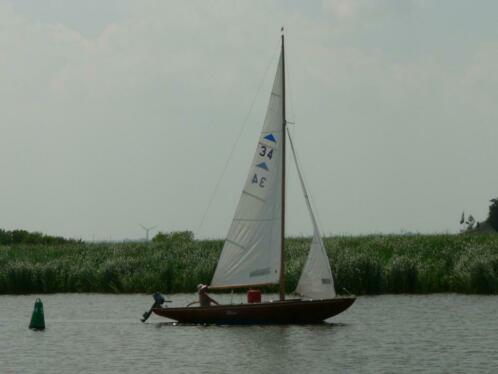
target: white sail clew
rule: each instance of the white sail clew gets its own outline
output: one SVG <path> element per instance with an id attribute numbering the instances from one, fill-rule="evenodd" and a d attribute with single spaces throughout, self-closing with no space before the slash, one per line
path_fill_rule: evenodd
<path id="1" fill-rule="evenodd" d="M 263 128 L 247 179 L 211 283 L 211 287 L 230 287 L 269 284 L 279 283 L 280 274 L 281 220 L 281 195 L 282 161 L 281 147 L 283 132 L 283 103 L 282 56 L 280 56 L 278 67 L 271 94 Z"/>
<path id="2" fill-rule="evenodd" d="M 299 178 L 311 219 L 313 227 L 313 237 L 308 256 L 296 289 L 295 293 L 303 297 L 313 299 L 327 299 L 334 298 L 336 295 L 333 278 L 328 256 L 325 249 L 312 208 L 308 193 L 299 166 L 292 139 L 289 132 L 289 137 L 291 148 L 294 158 Z"/>

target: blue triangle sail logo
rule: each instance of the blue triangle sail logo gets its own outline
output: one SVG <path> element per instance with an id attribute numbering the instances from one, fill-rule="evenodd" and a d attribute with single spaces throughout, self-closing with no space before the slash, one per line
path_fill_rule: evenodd
<path id="1" fill-rule="evenodd" d="M 265 162 L 263 162 L 261 163 L 256 165 L 256 167 L 258 167 L 267 171 L 269 170 Z"/>
<path id="2" fill-rule="evenodd" d="M 271 133 L 267 135 L 263 138 L 265 139 L 276 143 L 276 140 L 274 136 L 273 137 L 273 133 L 272 135 Z"/>

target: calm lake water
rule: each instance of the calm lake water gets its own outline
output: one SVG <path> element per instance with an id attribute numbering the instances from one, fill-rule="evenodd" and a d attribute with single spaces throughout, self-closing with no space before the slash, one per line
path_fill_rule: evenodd
<path id="1" fill-rule="evenodd" d="M 0 373 L 235 373 L 410 373 L 419 372 L 442 373 L 498 373 L 498 296 L 470 296 L 447 294 L 432 295 L 360 297 L 350 309 L 321 326 L 253 326 L 235 327 L 213 326 L 175 326 L 153 315 L 145 325 L 138 320 L 152 302 L 152 297 L 146 295 L 58 294 L 42 296 L 47 327 L 43 332 L 29 331 L 28 326 L 35 296 L 0 296 Z M 195 299 L 195 295 L 171 295 L 177 306 Z M 231 302 L 231 295 L 215 296 L 220 300 Z M 238 302 L 243 296 L 234 296 L 233 301 Z"/>

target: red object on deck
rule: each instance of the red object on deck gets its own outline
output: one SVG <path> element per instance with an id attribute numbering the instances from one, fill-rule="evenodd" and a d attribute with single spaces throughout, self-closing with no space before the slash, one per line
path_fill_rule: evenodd
<path id="1" fill-rule="evenodd" d="M 247 295 L 248 303 L 261 303 L 261 290 L 248 290 Z"/>

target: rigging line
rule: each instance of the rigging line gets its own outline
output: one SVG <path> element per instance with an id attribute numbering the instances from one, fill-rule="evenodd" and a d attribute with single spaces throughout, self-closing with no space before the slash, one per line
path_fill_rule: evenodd
<path id="1" fill-rule="evenodd" d="M 274 48 L 273 54 L 265 70 L 249 109 L 239 129 L 239 131 L 234 143 L 233 144 L 227 159 L 213 191 L 210 198 L 207 206 L 204 212 L 201 220 L 196 230 L 198 236 L 204 223 L 207 216 L 209 210 L 212 204 L 220 186 L 222 180 L 227 170 L 233 155 L 248 122 L 248 120 L 251 114 L 257 98 L 260 93 L 265 81 L 265 79 L 279 49 L 280 48 Z"/>
<path id="2" fill-rule="evenodd" d="M 287 107 L 289 110 L 292 121 L 288 121 L 286 117 L 286 124 L 287 134 L 289 134 L 289 138 L 291 142 L 290 136 L 290 132 L 289 131 L 291 126 L 296 128 L 296 119 L 294 109 L 293 86 L 291 76 L 292 78 L 292 62 L 289 61 L 292 59 L 286 59 L 286 90 L 288 101 Z M 294 176 L 292 168 L 288 168 L 286 175 L 286 181 L 287 185 L 292 185 Z M 286 56 L 289 50 L 288 44 L 286 50 Z M 286 196 L 286 204 L 287 200 L 288 196 Z"/>
<path id="3" fill-rule="evenodd" d="M 291 117 L 294 122 L 294 112 L 292 102 L 292 94 L 290 84 L 290 67 L 289 58 L 285 58 L 285 74 L 284 81 L 285 79 L 286 102 L 285 107 L 288 113 L 290 107 Z M 288 207 L 289 195 L 291 191 L 291 187 L 292 183 L 294 177 L 292 168 L 287 167 L 285 173 L 285 182 L 287 191 L 284 197 L 286 207 Z M 287 134 L 283 134 L 284 138 L 288 134 L 289 125 L 295 125 L 295 123 L 288 121 L 288 116 L 286 112 L 285 121 L 286 125 L 285 127 Z M 289 223 L 293 220 L 287 218 L 292 216 L 286 213 L 286 222 L 286 226 L 289 226 Z M 288 57 L 289 45 L 287 41 L 285 51 L 285 57 Z M 286 159 L 290 156 L 286 155 Z M 289 212 L 291 210 L 285 209 Z"/>
<path id="4" fill-rule="evenodd" d="M 317 210 L 310 192 L 306 178 L 302 170 L 299 165 L 300 165 L 298 154 L 291 135 L 290 129 L 288 129 L 288 135 L 290 142 L 291 148 L 295 163 L 298 175 L 302 184 L 303 190 L 304 195 L 305 193 L 305 199 L 307 199 L 309 203 L 311 210 L 312 219 L 317 227 L 319 232 L 323 234 L 321 222 L 320 218 L 319 218 Z"/>
<path id="5" fill-rule="evenodd" d="M 286 126 L 290 142 L 293 149 L 293 154 L 295 163 L 297 170 L 298 175 L 301 174 L 303 181 L 305 189 L 305 193 L 307 194 L 316 223 L 319 231 L 323 234 L 321 220 L 308 187 L 307 179 L 304 175 L 304 173 L 299 166 L 299 158 L 296 151 L 295 147 L 292 143 L 291 132 L 291 126 Z M 290 108 L 291 115 L 293 122 L 287 121 L 287 124 L 292 124 L 293 131 L 297 132 L 298 126 L 296 125 L 298 122 L 295 110 L 293 90 L 292 71 L 292 66 L 286 60 L 286 71 L 289 103 L 288 107 Z"/>
<path id="6" fill-rule="evenodd" d="M 297 132 L 298 126 L 295 124 L 298 123 L 297 117 L 295 113 L 294 97 L 293 92 L 293 84 L 291 71 L 292 71 L 291 67 L 289 63 L 287 63 L 287 73 L 288 89 L 289 105 L 293 121 L 294 122 L 286 122 L 289 124 L 293 125 L 293 131 Z M 307 189 L 308 184 L 302 170 L 298 170 L 298 174 L 300 173 L 303 178 L 304 182 L 312 209 L 314 213 L 315 218 L 319 231 L 323 234 L 321 221 L 320 217 L 310 193 L 308 187 Z M 299 164 L 298 160 L 297 151 L 293 152 L 296 168 L 300 169 L 298 165 Z M 292 143 L 291 135 L 290 126 L 287 126 L 288 135 Z"/>
<path id="7" fill-rule="evenodd" d="M 306 188 L 308 188 L 308 192 L 310 203 L 311 204 L 315 219 L 317 225 L 320 232 L 322 236 L 326 234 L 323 230 L 323 226 L 319 211 L 316 206 L 315 201 L 309 189 L 309 187 Z M 303 171 L 303 177 L 305 185 L 307 186 L 309 185 L 307 181 L 307 179 Z"/>
<path id="8" fill-rule="evenodd" d="M 291 115 L 292 120 L 293 118 L 293 122 L 287 121 L 287 124 L 295 125 L 297 121 L 296 118 L 294 110 L 294 105 L 293 86 L 291 76 L 291 69 L 290 64 L 286 61 L 286 69 L 287 83 L 288 81 L 287 88 L 288 86 L 287 92 L 288 90 L 289 103 L 288 107 L 290 107 Z"/>

